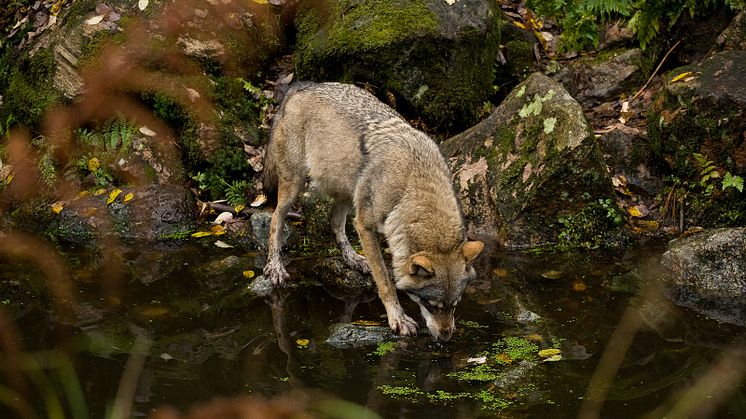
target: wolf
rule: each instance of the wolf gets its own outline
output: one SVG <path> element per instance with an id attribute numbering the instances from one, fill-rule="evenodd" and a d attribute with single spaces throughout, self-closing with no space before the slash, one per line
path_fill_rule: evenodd
<path id="1" fill-rule="evenodd" d="M 467 241 L 460 204 L 454 192 L 451 172 L 436 143 L 424 133 L 414 128 L 392 109 L 365 90 L 350 84 L 295 82 L 288 90 L 273 120 L 265 162 L 265 188 L 277 191 L 277 204 L 271 219 L 267 261 L 263 272 L 277 287 L 289 278 L 281 258 L 281 234 L 285 218 L 296 198 L 305 188 L 307 181 L 334 200 L 330 215 L 331 227 L 345 263 L 353 268 L 372 275 L 392 330 L 403 336 L 417 335 L 417 323 L 405 313 L 397 297 L 397 288 L 417 303 L 428 328 L 435 340 L 449 341 L 455 329 L 454 312 L 466 285 L 475 275 L 472 263 L 485 246 L 481 241 Z M 351 246 L 345 231 L 346 217 L 354 206 L 354 222 L 365 256 L 359 255 Z M 392 260 L 393 281 L 389 276 L 380 247 L 381 234 L 388 245 Z"/>

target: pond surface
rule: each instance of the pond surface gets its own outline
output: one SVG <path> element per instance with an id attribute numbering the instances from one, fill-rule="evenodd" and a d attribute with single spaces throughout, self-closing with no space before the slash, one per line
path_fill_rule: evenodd
<path id="1" fill-rule="evenodd" d="M 448 344 L 434 344 L 424 332 L 416 339 L 399 340 L 396 344 L 338 349 L 326 343 L 330 326 L 342 320 L 385 323 L 383 307 L 371 292 L 336 291 L 315 284 L 320 257 L 295 258 L 288 264 L 292 279 L 305 285 L 260 298 L 249 290 L 250 276 L 260 273 L 261 256 L 234 251 L 206 249 L 195 244 L 175 244 L 139 249 L 121 248 L 111 252 L 73 251 L 64 255 L 64 269 L 72 287 L 72 315 L 61 315 L 40 268 L 10 257 L 0 258 L 0 307 L 21 336 L 25 360 L 20 374 L 31 378 L 26 400 L 43 417 L 46 404 L 38 394 L 56 386 L 56 376 L 79 382 L 90 417 L 103 417 L 111 407 L 137 334 L 147 352 L 134 387 L 132 416 L 146 416 L 159 406 L 170 405 L 182 411 L 219 396 L 256 395 L 271 397 L 296 389 L 313 389 L 368 407 L 384 418 L 523 417 L 550 418 L 576 417 L 592 377 L 626 309 L 638 321 L 629 336 L 630 346 L 614 348 L 625 354 L 611 379 L 600 416 L 606 418 L 655 417 L 678 403 L 683 392 L 719 358 L 729 346 L 743 337 L 743 329 L 730 328 L 670 305 L 656 293 L 657 259 L 662 249 L 656 246 L 611 253 L 546 254 L 502 253 L 478 267 L 478 278 L 470 285 L 457 311 L 458 331 Z M 746 417 L 746 387 L 741 383 L 713 389 L 706 399 L 722 397 L 713 413 L 718 417 Z M 68 354 L 75 372 L 55 372 L 54 354 Z M 543 363 L 539 349 L 560 349 L 561 359 Z M 401 298 L 406 311 L 421 322 L 415 305 Z M 42 365 L 49 380 L 40 382 L 33 365 Z M 73 405 L 64 391 L 57 391 L 62 406 Z M 9 412 L 8 403 L 0 403 L 0 417 Z"/>

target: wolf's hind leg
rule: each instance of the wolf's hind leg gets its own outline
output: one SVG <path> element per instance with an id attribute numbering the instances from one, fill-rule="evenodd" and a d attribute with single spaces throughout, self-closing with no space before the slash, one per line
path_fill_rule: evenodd
<path id="1" fill-rule="evenodd" d="M 287 280 L 289 276 L 282 262 L 281 257 L 282 237 L 285 219 L 293 203 L 302 189 L 304 182 L 302 179 L 293 179 L 290 181 L 284 180 L 280 180 L 278 186 L 277 201 L 277 205 L 271 219 L 268 249 L 268 258 L 263 272 L 271 281 L 274 286 L 283 284 Z"/>
<path id="2" fill-rule="evenodd" d="M 332 230 L 335 236 L 335 240 L 342 254 L 342 258 L 349 267 L 364 273 L 369 273 L 371 272 L 365 257 L 361 256 L 354 250 L 349 242 L 345 229 L 347 216 L 351 207 L 351 201 L 342 199 L 335 199 L 330 214 L 330 222 Z"/>

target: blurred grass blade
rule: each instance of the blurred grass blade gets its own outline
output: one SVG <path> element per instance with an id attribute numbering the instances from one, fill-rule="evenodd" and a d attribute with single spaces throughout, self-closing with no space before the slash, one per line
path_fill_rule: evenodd
<path id="1" fill-rule="evenodd" d="M 65 393 L 73 419 L 89 419 L 86 401 L 76 372 L 69 358 L 64 354 L 57 355 L 58 367 L 55 371 Z"/>
<path id="2" fill-rule="evenodd" d="M 15 411 L 18 415 L 18 417 L 26 419 L 35 419 L 39 417 L 23 398 L 20 394 L 4 386 L 0 385 L 0 406 L 4 405 Z"/>

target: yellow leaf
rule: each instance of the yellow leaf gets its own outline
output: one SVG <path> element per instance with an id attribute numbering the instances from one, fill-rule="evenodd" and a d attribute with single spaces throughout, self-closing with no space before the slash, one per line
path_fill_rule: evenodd
<path id="1" fill-rule="evenodd" d="M 12 175 L 14 174 L 11 174 L 6 177 L 6 183 L 9 185 L 12 181 L 14 176 Z"/>
<path id="2" fill-rule="evenodd" d="M 209 236 L 213 234 L 212 232 L 204 231 L 201 231 L 191 234 L 192 237 L 199 238 Z"/>
<path id="3" fill-rule="evenodd" d="M 123 200 L 123 202 L 127 202 L 131 200 L 134 196 L 134 194 L 130 192 L 126 194 Z"/>
<path id="4" fill-rule="evenodd" d="M 110 204 L 121 194 L 122 190 L 118 188 L 112 190 L 106 202 L 108 204 Z"/>
<path id="5" fill-rule="evenodd" d="M 629 214 L 633 217 L 634 217 L 638 218 L 643 216 L 642 212 L 640 210 L 637 206 L 629 206 L 627 210 Z"/>
<path id="6" fill-rule="evenodd" d="M 500 364 L 510 364 L 514 361 L 513 360 L 510 356 L 504 353 L 500 353 L 495 356 L 495 360 Z"/>
<path id="7" fill-rule="evenodd" d="M 236 214 L 241 213 L 239 212 L 245 208 L 245 206 L 243 205 L 237 205 L 234 209 L 236 213 Z"/>
<path id="8" fill-rule="evenodd" d="M 309 346 L 310 342 L 310 340 L 306 339 L 297 339 L 296 341 L 296 345 L 300 348 L 306 348 Z"/>
<path id="9" fill-rule="evenodd" d="M 103 194 L 106 193 L 106 189 L 102 188 L 100 189 L 99 189 L 94 192 L 94 196 L 98 196 Z"/>
<path id="10" fill-rule="evenodd" d="M 94 158 L 89 159 L 87 165 L 89 172 L 93 172 L 97 171 L 100 166 L 100 162 L 96 157 L 92 157 Z"/>
<path id="11" fill-rule="evenodd" d="M 355 325 L 364 326 L 380 326 L 381 322 L 370 320 L 356 320 L 351 322 L 351 324 Z"/>
<path id="12" fill-rule="evenodd" d="M 684 72 L 674 77 L 671 81 L 671 83 L 675 83 L 681 81 L 685 81 L 683 82 L 689 81 L 695 78 L 699 73 L 693 72 Z"/>
<path id="13" fill-rule="evenodd" d="M 255 276 L 255 272 L 252 270 L 247 270 L 242 272 L 243 277 L 250 279 L 254 277 Z"/>
<path id="14" fill-rule="evenodd" d="M 544 278 L 549 279 L 559 279 L 563 276 L 563 272 L 554 270 L 544 272 L 541 276 Z"/>
<path id="15" fill-rule="evenodd" d="M 540 350 L 538 353 L 539 356 L 543 358 L 547 358 L 553 356 L 561 354 L 561 350 L 560 349 L 552 348 L 553 349 L 548 349 Z"/>
<path id="16" fill-rule="evenodd" d="M 504 278 L 508 276 L 508 272 L 506 269 L 500 268 L 495 268 L 493 271 L 493 272 L 496 276 L 500 278 Z"/>
<path id="17" fill-rule="evenodd" d="M 217 236 L 225 234 L 225 231 L 222 225 L 215 225 L 210 228 L 211 233 Z"/>
<path id="18" fill-rule="evenodd" d="M 58 201 L 51 204 L 51 208 L 54 213 L 59 214 L 61 214 L 60 213 L 64 207 L 64 202 L 60 201 Z"/>
<path id="19" fill-rule="evenodd" d="M 577 292 L 582 292 L 586 290 L 587 288 L 587 284 L 584 282 L 580 280 L 576 280 L 572 285 L 573 286 L 573 290 Z"/>
<path id="20" fill-rule="evenodd" d="M 78 198 L 82 198 L 90 195 L 90 192 L 86 190 L 83 191 L 82 191 L 78 194 Z"/>
<path id="21" fill-rule="evenodd" d="M 261 4 L 268 4 L 268 0 L 253 0 L 254 3 Z"/>

